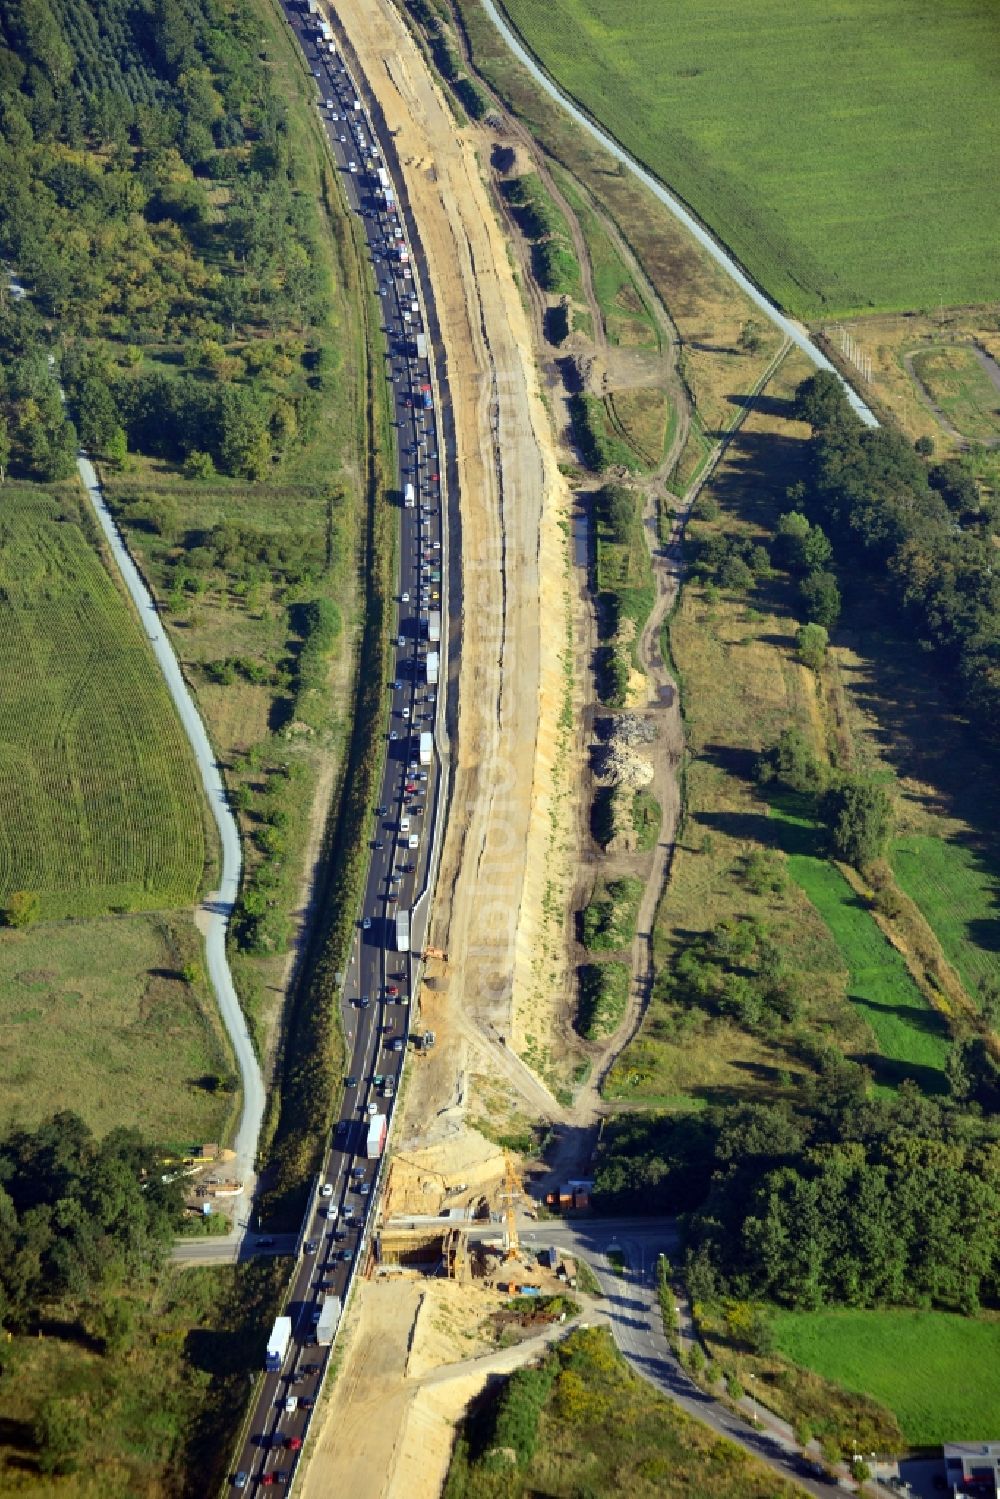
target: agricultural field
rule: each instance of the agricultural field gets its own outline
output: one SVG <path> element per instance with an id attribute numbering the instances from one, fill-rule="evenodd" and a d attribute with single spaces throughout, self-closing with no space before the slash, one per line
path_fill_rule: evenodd
<path id="1" fill-rule="evenodd" d="M 696 211 L 778 301 L 799 316 L 815 317 L 868 308 L 893 309 L 982 302 L 995 295 L 993 214 L 983 170 L 999 146 L 992 78 L 996 12 L 988 1 L 926 9 L 916 25 L 906 0 L 883 0 L 865 8 L 753 0 L 738 9 L 683 0 L 671 7 L 669 27 L 656 0 L 643 0 L 624 8 L 615 0 L 559 0 L 543 9 L 527 0 L 507 0 L 504 9 L 556 81 Z"/>
<path id="2" fill-rule="evenodd" d="M 773 1313 L 773 1327 L 778 1350 L 789 1360 L 851 1390 L 872 1397 L 895 1413 L 906 1441 L 915 1446 L 929 1446 L 946 1441 L 976 1440 L 993 1429 L 1000 1402 L 1000 1320 L 994 1315 L 971 1318 L 945 1312 L 896 1310 L 832 1311 Z"/>
<path id="3" fill-rule="evenodd" d="M 188 913 L 177 912 L 42 923 L 22 930 L 0 932 L 0 1067 L 4 1080 L 0 1108 L 0 1134 L 10 1124 L 31 1128 L 69 1104 L 99 1136 L 120 1125 L 140 1129 L 145 1136 L 179 1149 L 224 1138 L 236 1098 L 228 1086 L 234 1070 L 213 997 L 204 976 L 201 940 Z"/>
<path id="4" fill-rule="evenodd" d="M 0 878 L 0 903 L 18 891 L 39 897 L 35 914 L 43 919 L 191 905 L 205 886 L 207 862 L 216 857 L 206 835 L 202 790 L 187 742 L 137 621 L 102 562 L 83 498 L 71 491 L 57 494 L 7 485 L 0 514 Z"/>

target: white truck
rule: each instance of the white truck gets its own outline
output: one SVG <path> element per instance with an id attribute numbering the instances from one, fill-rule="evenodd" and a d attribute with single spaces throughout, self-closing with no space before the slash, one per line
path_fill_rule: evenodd
<path id="1" fill-rule="evenodd" d="M 423 333 L 417 333 L 415 340 L 415 351 L 417 360 L 426 360 L 428 356 L 427 353 L 427 346 L 426 335 Z"/>
<path id="2" fill-rule="evenodd" d="M 318 1346 L 329 1347 L 333 1342 L 342 1313 L 342 1305 L 341 1298 L 337 1296 L 328 1296 L 323 1303 L 319 1320 L 316 1329 L 316 1341 Z"/>
<path id="3" fill-rule="evenodd" d="M 407 482 L 405 486 L 404 495 L 404 502 L 405 508 L 415 508 L 415 494 L 413 482 Z"/>
<path id="4" fill-rule="evenodd" d="M 428 615 L 427 626 L 427 633 L 428 641 L 432 644 L 436 644 L 440 642 L 441 634 L 441 615 L 440 610 L 431 610 Z"/>
<path id="5" fill-rule="evenodd" d="M 368 1159 L 379 1159 L 383 1152 L 387 1136 L 387 1116 L 382 1114 L 377 1114 L 370 1118 L 366 1141 L 366 1155 Z"/>
<path id="6" fill-rule="evenodd" d="M 396 951 L 407 954 L 410 950 L 410 913 L 408 909 L 401 908 L 396 912 L 395 924 Z"/>
<path id="7" fill-rule="evenodd" d="M 292 1334 L 292 1323 L 289 1316 L 278 1316 L 274 1322 L 267 1346 L 265 1364 L 265 1371 L 274 1372 L 280 1371 L 283 1366 Z"/>
<path id="8" fill-rule="evenodd" d="M 433 734 L 427 730 L 420 733 L 419 748 L 419 762 L 421 766 L 428 766 L 432 763 L 433 745 Z"/>
<path id="9" fill-rule="evenodd" d="M 436 651 L 428 651 L 426 659 L 426 681 L 428 685 L 437 685 L 438 681 L 439 667 L 439 653 Z"/>

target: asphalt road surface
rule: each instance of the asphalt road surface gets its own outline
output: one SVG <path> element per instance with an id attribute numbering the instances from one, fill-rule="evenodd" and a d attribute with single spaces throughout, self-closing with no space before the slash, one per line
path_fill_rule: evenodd
<path id="1" fill-rule="evenodd" d="M 287 4 L 285 12 L 316 80 L 317 100 L 350 208 L 362 218 L 385 332 L 385 374 L 392 388 L 398 452 L 396 490 L 384 502 L 399 505 L 401 526 L 394 677 L 386 683 L 389 740 L 387 764 L 378 807 L 372 809 L 370 866 L 360 922 L 346 972 L 344 1026 L 350 1060 L 341 1113 L 324 1162 L 321 1187 L 311 1200 L 287 1315 L 292 1319 L 292 1338 L 280 1368 L 266 1373 L 230 1481 L 246 1494 L 290 1484 L 324 1374 L 330 1349 L 316 1346 L 315 1325 L 326 1297 L 346 1298 L 352 1274 L 367 1245 L 367 1224 L 376 1198 L 380 1160 L 367 1157 L 366 1138 L 370 1116 L 391 1116 L 410 1035 L 410 1000 L 417 955 L 398 949 L 397 916 L 409 916 L 428 879 L 442 766 L 436 749 L 429 764 L 420 764 L 419 734 L 436 730 L 438 688 L 429 680 L 428 657 L 441 647 L 428 639 L 432 613 L 442 613 L 445 568 L 437 426 L 428 360 L 417 357 L 417 335 L 426 333 L 426 315 L 413 277 L 412 258 L 388 178 L 381 149 L 338 50 L 320 34 L 317 18 Z M 287 1240 L 258 1235 L 247 1237 L 244 1253 L 288 1252 Z"/>
<path id="2" fill-rule="evenodd" d="M 644 184 L 710 255 L 747 296 L 808 358 L 816 367 L 835 374 L 844 386 L 851 407 L 866 425 L 873 427 L 880 425 L 873 413 L 811 339 L 803 325 L 788 317 L 762 292 L 720 242 L 656 179 L 568 98 L 538 64 L 492 0 L 482 0 L 483 8 L 507 45 L 541 88 L 585 131 Z"/>
<path id="3" fill-rule="evenodd" d="M 638 1218 L 546 1222 L 521 1229 L 521 1240 L 539 1250 L 551 1243 L 590 1264 L 605 1296 L 611 1328 L 617 1346 L 632 1368 L 690 1415 L 741 1446 L 807 1492 L 820 1496 L 830 1495 L 837 1485 L 815 1476 L 813 1464 L 801 1456 L 795 1444 L 773 1430 L 757 1430 L 694 1384 L 681 1368 L 664 1335 L 657 1283 L 657 1261 L 660 1254 L 675 1257 L 679 1242 L 673 1223 Z M 608 1256 L 612 1252 L 623 1267 L 620 1271 Z"/>

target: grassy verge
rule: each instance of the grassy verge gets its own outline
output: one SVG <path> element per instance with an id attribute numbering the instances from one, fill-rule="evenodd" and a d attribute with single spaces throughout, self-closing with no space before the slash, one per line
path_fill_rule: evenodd
<path id="1" fill-rule="evenodd" d="M 444 1491 L 444 1499 L 495 1499 L 521 1493 L 596 1495 L 624 1490 L 637 1499 L 678 1499 L 691 1493 L 694 1480 L 700 1491 L 728 1499 L 791 1499 L 793 1490 L 770 1469 L 679 1410 L 631 1372 L 604 1329 L 581 1329 L 573 1333 L 535 1369 L 518 1371 L 467 1420 L 459 1435 Z"/>
<path id="2" fill-rule="evenodd" d="M 1000 1403 L 1000 1320 L 994 1315 L 975 1319 L 938 1311 L 843 1311 L 805 1313 L 777 1312 L 772 1320 L 777 1349 L 791 1361 L 850 1391 L 873 1398 L 894 1412 L 906 1441 L 915 1446 L 930 1446 L 945 1441 L 976 1441 L 989 1426 Z"/>
<path id="3" fill-rule="evenodd" d="M 672 438 L 676 422 L 675 409 L 664 390 L 643 387 L 635 389 L 621 390 L 607 396 L 607 407 L 615 426 L 622 434 L 635 455 L 642 470 L 651 471 L 659 466 Z"/>
<path id="4" fill-rule="evenodd" d="M 582 288 L 581 272 L 566 219 L 536 172 L 531 172 L 503 180 L 499 187 L 521 231 L 532 246 L 532 268 L 535 278 L 543 289 L 553 295 L 580 299 Z"/>
<path id="5" fill-rule="evenodd" d="M 554 177 L 561 191 L 573 210 L 585 239 L 591 264 L 592 284 L 602 314 L 608 343 L 625 347 L 655 350 L 660 348 L 659 328 L 620 253 L 589 198 L 575 179 L 564 169 L 554 167 Z"/>
<path id="6" fill-rule="evenodd" d="M 642 466 L 636 453 L 617 433 L 610 419 L 604 401 L 584 391 L 571 396 L 568 401 L 573 438 L 587 467 L 596 473 L 603 474 L 613 466 L 637 473 Z"/>

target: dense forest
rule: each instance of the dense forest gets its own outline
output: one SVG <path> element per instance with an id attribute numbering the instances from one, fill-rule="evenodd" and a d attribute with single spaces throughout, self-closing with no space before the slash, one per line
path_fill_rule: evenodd
<path id="1" fill-rule="evenodd" d="M 638 1118 L 617 1123 L 607 1139 L 596 1179 L 597 1196 L 605 1210 L 690 1211 L 688 1285 L 696 1301 L 722 1293 L 807 1309 L 823 1305 L 935 1305 L 971 1312 L 1000 1295 L 1000 1251 L 995 1232 L 1000 1216 L 1000 1121 L 958 1100 L 926 1099 L 912 1083 L 904 1083 L 895 1096 L 872 1096 L 867 1070 L 831 1052 L 819 1059 L 815 1078 L 797 1107 L 747 1103 L 691 1117 Z"/>
<path id="2" fill-rule="evenodd" d="M 166 458 L 200 479 L 217 472 L 259 480 L 314 420 L 327 357 L 309 332 L 323 315 L 309 207 L 292 191 L 286 111 L 258 57 L 258 29 L 248 9 L 219 0 L 99 0 L 72 6 L 60 0 L 0 0 L 0 254 L 29 293 L 31 305 L 5 297 L 0 312 L 0 469 L 47 481 L 65 476 L 72 467 L 77 435 L 66 419 L 41 341 L 46 327 L 57 335 L 73 419 L 85 446 L 110 461 L 121 462 L 129 450 Z"/>

